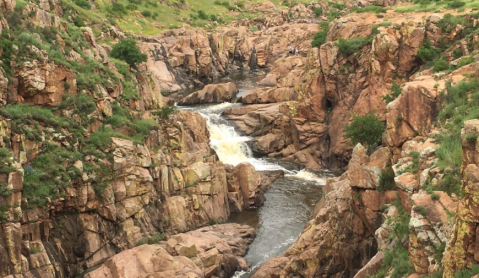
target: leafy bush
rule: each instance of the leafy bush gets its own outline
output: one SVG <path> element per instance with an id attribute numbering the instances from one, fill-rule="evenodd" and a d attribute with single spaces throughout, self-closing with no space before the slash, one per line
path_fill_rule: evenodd
<path id="1" fill-rule="evenodd" d="M 137 5 L 133 4 L 129 3 L 131 4 L 126 5 L 125 9 L 126 8 L 128 10 L 136 10 L 138 9 Z"/>
<path id="2" fill-rule="evenodd" d="M 198 10 L 197 13 L 199 18 L 204 20 L 208 20 L 209 18 L 209 16 L 202 10 Z"/>
<path id="3" fill-rule="evenodd" d="M 415 205 L 414 207 L 413 205 L 413 210 L 418 213 L 424 216 L 426 216 L 428 213 L 427 209 L 422 205 Z"/>
<path id="4" fill-rule="evenodd" d="M 148 10 L 145 10 L 140 13 L 145 17 L 151 17 L 152 13 Z"/>
<path id="5" fill-rule="evenodd" d="M 465 268 L 457 272 L 454 277 L 457 278 L 467 278 L 472 277 L 477 274 L 479 274 L 479 265 L 473 265 L 469 268 Z"/>
<path id="6" fill-rule="evenodd" d="M 91 4 L 86 0 L 75 0 L 74 3 L 78 6 L 88 10 L 92 9 L 91 8 Z"/>
<path id="7" fill-rule="evenodd" d="M 5 71 L 8 78 L 9 77 L 10 78 L 13 73 L 13 71 L 11 67 L 11 62 L 13 58 L 13 45 L 12 41 L 8 37 L 8 35 L 7 30 L 4 29 L 0 37 L 0 47 L 2 50 L 2 54 L 0 58 L 3 63 L 2 67 Z"/>
<path id="8" fill-rule="evenodd" d="M 1 148 L 0 149 L 0 173 L 7 173 L 11 172 L 16 171 L 16 168 L 13 166 L 11 158 L 13 156 L 10 150 L 10 149 L 3 147 Z"/>
<path id="9" fill-rule="evenodd" d="M 381 98 L 386 102 L 386 105 L 394 100 L 401 94 L 402 90 L 400 86 L 395 82 L 393 80 L 391 90 L 392 91 L 391 94 L 386 95 Z"/>
<path id="10" fill-rule="evenodd" d="M 453 57 L 456 59 L 460 58 L 463 54 L 462 50 L 459 48 L 457 50 L 456 48 L 453 52 Z"/>
<path id="11" fill-rule="evenodd" d="M 346 9 L 347 6 L 344 4 L 339 3 L 335 2 L 332 2 L 331 5 L 334 8 L 339 10 L 343 10 Z"/>
<path id="12" fill-rule="evenodd" d="M 380 192 L 384 192 L 388 190 L 394 190 L 397 188 L 394 179 L 395 175 L 393 170 L 391 168 L 387 168 L 389 169 L 382 171 L 380 176 L 379 185 L 376 189 Z"/>
<path id="13" fill-rule="evenodd" d="M 339 38 L 338 42 L 336 44 L 338 47 L 339 52 L 347 56 L 357 53 L 366 45 L 370 42 L 369 41 L 368 38 L 360 37 L 355 37 L 357 38 L 352 38 L 347 40 L 343 38 Z"/>
<path id="14" fill-rule="evenodd" d="M 423 44 L 420 48 L 417 54 L 417 55 L 423 62 L 430 61 L 434 60 L 440 53 L 440 50 L 433 47 L 431 42 L 429 39 L 425 39 Z"/>
<path id="15" fill-rule="evenodd" d="M 323 15 L 323 11 L 321 7 L 316 7 L 314 10 L 314 15 L 315 13 L 316 17 L 319 17 Z"/>
<path id="16" fill-rule="evenodd" d="M 115 2 L 113 3 L 112 4 L 111 9 L 113 13 L 121 14 L 125 14 L 126 15 L 127 13 L 127 9 L 126 11 L 125 5 L 124 7 L 121 3 Z"/>
<path id="17" fill-rule="evenodd" d="M 110 51 L 110 56 L 124 61 L 132 67 L 136 67 L 136 65 L 142 62 L 147 62 L 147 55 L 142 53 L 136 44 L 136 41 L 132 39 L 125 39 L 120 41 L 120 42 L 113 46 L 111 53 Z"/>
<path id="18" fill-rule="evenodd" d="M 166 237 L 164 233 L 158 233 L 147 239 L 145 239 L 138 241 L 136 245 L 138 246 L 146 244 L 157 244 L 161 241 L 163 241 Z"/>
<path id="19" fill-rule="evenodd" d="M 328 22 L 323 21 L 323 22 L 320 23 L 320 31 L 317 32 L 314 37 L 312 43 L 312 47 L 319 47 L 326 42 L 326 37 L 328 32 L 330 28 L 330 26 Z"/>
<path id="20" fill-rule="evenodd" d="M 350 124 L 346 126 L 344 130 L 345 134 L 344 137 L 351 139 L 351 143 L 354 145 L 360 143 L 366 146 L 371 146 L 381 142 L 383 132 L 385 131 L 384 125 L 376 115 L 372 112 L 362 116 L 355 116 Z"/>
<path id="21" fill-rule="evenodd" d="M 163 106 L 159 111 L 155 111 L 151 113 L 164 119 L 168 119 L 170 114 L 171 114 L 175 111 L 175 107 L 173 106 Z"/>
<path id="22" fill-rule="evenodd" d="M 330 10 L 327 15 L 328 19 L 331 20 L 335 19 L 336 18 L 340 15 L 340 12 L 336 9 L 330 9 Z"/>
<path id="23" fill-rule="evenodd" d="M 434 64 L 433 68 L 434 72 L 438 72 L 446 70 L 450 69 L 449 68 L 449 64 L 446 60 L 442 59 L 438 59 L 438 60 L 434 62 Z"/>
<path id="24" fill-rule="evenodd" d="M 444 15 L 443 19 L 436 23 L 436 27 L 437 26 L 442 29 L 443 33 L 448 33 L 455 29 L 458 24 L 465 26 L 467 22 L 466 18 L 462 15 L 457 15 L 448 14 Z"/>
<path id="25" fill-rule="evenodd" d="M 465 6 L 465 2 L 457 0 L 455 0 L 453 1 L 448 3 L 447 6 L 448 8 L 453 9 L 461 8 L 461 7 Z"/>

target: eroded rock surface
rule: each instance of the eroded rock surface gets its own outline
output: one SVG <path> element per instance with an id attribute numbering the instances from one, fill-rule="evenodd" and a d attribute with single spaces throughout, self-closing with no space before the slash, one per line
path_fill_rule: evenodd
<path id="1" fill-rule="evenodd" d="M 243 258 L 248 249 L 248 245 L 255 237 L 254 229 L 248 226 L 241 226 L 237 224 L 224 224 L 212 226 L 173 236 L 168 241 L 153 245 L 146 244 L 122 252 L 105 261 L 101 267 L 85 275 L 88 278 L 97 278 L 104 277 L 113 278 L 142 277 L 150 275 L 157 277 L 230 277 L 235 271 L 246 270 L 248 266 Z"/>

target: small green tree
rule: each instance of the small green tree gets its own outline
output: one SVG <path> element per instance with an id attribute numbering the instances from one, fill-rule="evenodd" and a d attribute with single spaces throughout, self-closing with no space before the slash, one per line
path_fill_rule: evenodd
<path id="1" fill-rule="evenodd" d="M 385 129 L 383 124 L 379 118 L 372 111 L 367 114 L 362 116 L 354 116 L 353 120 L 350 124 L 346 126 L 344 130 L 345 134 L 344 137 L 351 139 L 351 143 L 354 145 L 360 143 L 366 146 L 371 146 L 377 143 L 381 142 L 382 135 Z"/>
<path id="2" fill-rule="evenodd" d="M 142 62 L 147 62 L 147 55 L 142 53 L 138 47 L 133 39 L 124 39 L 115 45 L 110 53 L 110 56 L 124 61 L 132 67 L 136 67 L 136 65 Z"/>
<path id="3" fill-rule="evenodd" d="M 320 31 L 317 32 L 314 37 L 312 43 L 312 47 L 319 47 L 326 42 L 326 37 L 328 32 L 330 28 L 329 22 L 323 21 L 319 24 L 320 26 Z"/>
<path id="4" fill-rule="evenodd" d="M 441 71 L 448 70 L 450 66 L 449 67 L 449 63 L 446 60 L 442 59 L 438 59 L 440 60 L 435 61 L 433 67 L 434 72 L 438 72 Z"/>

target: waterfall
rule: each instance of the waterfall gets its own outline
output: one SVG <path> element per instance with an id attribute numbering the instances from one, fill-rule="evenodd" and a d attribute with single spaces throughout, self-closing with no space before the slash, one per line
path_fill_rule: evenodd
<path id="1" fill-rule="evenodd" d="M 247 143 L 253 138 L 245 136 L 240 136 L 228 121 L 221 117 L 221 113 L 226 109 L 235 106 L 239 104 L 227 103 L 203 106 L 196 110 L 206 119 L 208 129 L 210 133 L 210 145 L 216 152 L 219 158 L 223 163 L 230 164 L 235 166 L 242 162 L 248 162 L 252 164 L 256 170 L 283 170 L 287 177 L 313 182 L 321 185 L 325 185 L 325 179 L 320 177 L 313 173 L 307 170 L 295 171 L 289 170 L 275 163 L 270 162 L 264 159 L 254 158 L 251 150 Z"/>
<path id="2" fill-rule="evenodd" d="M 239 136 L 232 126 L 224 124 L 213 123 L 211 119 L 215 119 L 218 122 L 219 115 L 215 114 L 208 115 L 202 114 L 207 119 L 207 123 L 210 134 L 211 147 L 215 150 L 220 160 L 225 163 L 230 164 L 235 166 L 241 162 L 248 161 L 248 158 L 252 157 L 252 151 L 246 143 L 251 138 Z"/>

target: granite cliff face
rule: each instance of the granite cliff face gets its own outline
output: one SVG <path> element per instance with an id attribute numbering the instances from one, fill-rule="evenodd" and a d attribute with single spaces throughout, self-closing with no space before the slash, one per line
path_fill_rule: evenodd
<path id="1" fill-rule="evenodd" d="M 367 6 L 381 8 L 397 5 L 397 1 L 374 1 L 346 2 L 340 10 L 330 3 L 320 2 L 279 7 L 268 1 L 247 4 L 241 9 L 261 14 L 208 29 L 196 28 L 187 24 L 153 35 L 134 34 L 105 18 L 93 20 L 85 10 L 99 10 L 95 3 L 69 3 L 56 0 L 33 2 L 0 0 L 0 133 L 0 277 L 121 277 L 153 275 L 157 277 L 229 277 L 236 271 L 249 267 L 243 258 L 255 234 L 251 227 L 223 223 L 234 212 L 259 208 L 265 200 L 264 192 L 274 180 L 283 177 L 281 172 L 257 172 L 249 162 L 233 166 L 222 163 L 211 148 L 207 121 L 198 113 L 173 110 L 174 100 L 165 95 L 205 84 L 236 70 L 271 69 L 258 88 L 247 92 L 238 100 L 244 106 L 227 109 L 222 116 L 234 123 L 238 131 L 254 138 L 250 144 L 255 154 L 283 159 L 311 169 L 327 168 L 342 174 L 328 181 L 311 219 L 297 240 L 283 256 L 272 258 L 255 272 L 252 277 L 347 277 L 434 275 L 442 271 L 447 278 L 478 263 L 475 190 L 477 166 L 477 120 L 473 109 L 478 71 L 475 63 L 479 37 L 474 31 L 478 16 L 466 11 L 459 15 L 412 13 L 406 17 L 392 9 L 379 15 L 361 10 Z M 373 110 L 387 126 L 381 146 L 352 145 L 343 136 L 345 127 L 358 115 L 365 115 Z M 183 105 L 230 102 L 238 91 L 234 83 L 210 84 L 177 101 Z M 130 37 L 147 59 L 131 64 L 110 57 L 113 47 Z M 461 129 L 462 162 L 457 161 L 458 125 Z M 160 3 L 188 11 L 188 3 Z M 290 44 L 299 49 L 299 55 L 287 55 Z M 312 48 L 317 33 L 325 41 Z"/>

